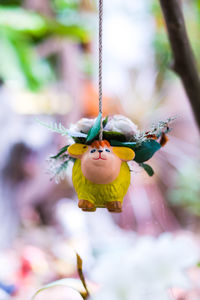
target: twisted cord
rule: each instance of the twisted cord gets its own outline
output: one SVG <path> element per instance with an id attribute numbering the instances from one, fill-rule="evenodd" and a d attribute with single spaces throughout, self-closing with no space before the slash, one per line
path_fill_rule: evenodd
<path id="1" fill-rule="evenodd" d="M 101 124 L 99 136 L 99 138 L 100 142 L 103 138 L 103 131 L 102 114 L 102 39 L 103 35 L 102 31 L 103 23 L 103 0 L 99 0 L 99 113 L 101 113 Z"/>

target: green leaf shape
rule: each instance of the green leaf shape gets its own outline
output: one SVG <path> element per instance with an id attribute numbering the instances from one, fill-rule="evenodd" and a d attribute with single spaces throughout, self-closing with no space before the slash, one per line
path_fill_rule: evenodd
<path id="1" fill-rule="evenodd" d="M 12 6 L 17 6 L 22 5 L 22 1 L 24 0 L 0 0 L 0 4 L 3 6 L 7 6 L 5 7 Z"/>
<path id="2" fill-rule="evenodd" d="M 51 156 L 52 159 L 56 159 L 62 155 L 62 154 L 66 152 L 69 146 L 68 144 L 67 146 L 65 146 L 62 148 L 60 150 L 57 155 L 53 156 Z"/>
<path id="3" fill-rule="evenodd" d="M 56 121 L 54 124 L 53 122 L 50 124 L 46 124 L 48 123 L 43 122 L 36 118 L 35 120 L 41 125 L 47 128 L 53 132 L 55 132 L 61 134 L 62 136 L 67 135 L 68 135 L 68 130 L 60 123 L 57 125 Z"/>
<path id="4" fill-rule="evenodd" d="M 138 163 L 142 163 L 150 159 L 155 153 L 156 152 L 161 148 L 161 145 L 156 141 L 152 139 L 148 140 L 147 140 L 141 143 L 141 145 L 134 150 L 135 152 L 135 156 L 134 160 Z"/>
<path id="5" fill-rule="evenodd" d="M 103 139 L 105 139 L 109 141 L 109 142 L 113 140 L 114 142 L 114 140 L 124 142 L 126 141 L 126 138 L 124 134 L 118 132 L 112 131 L 103 131 Z"/>
<path id="6" fill-rule="evenodd" d="M 99 114 L 94 124 L 90 130 L 89 131 L 87 137 L 86 142 L 90 142 L 91 141 L 99 134 L 101 126 L 101 123 L 102 113 L 99 113 Z"/>
<path id="7" fill-rule="evenodd" d="M 71 1 L 67 0 L 68 1 L 64 0 L 54 0 L 52 4 L 53 4 L 55 10 L 61 11 L 63 10 L 65 11 L 67 9 L 73 10 L 77 10 L 78 8 L 79 1 L 75 0 L 69 0 Z"/>
<path id="8" fill-rule="evenodd" d="M 149 176 L 153 176 L 154 175 L 154 171 L 152 167 L 151 166 L 147 164 L 141 163 L 140 166 L 146 171 Z"/>
<path id="9" fill-rule="evenodd" d="M 19 7 L 13 6 L 8 7 L 0 5 L 0 67 L 0 77 L 5 81 L 16 81 L 19 86 L 30 90 L 36 92 L 55 80 L 55 73 L 51 65 L 47 59 L 39 57 L 35 47 L 35 42 L 50 35 L 57 36 L 66 36 L 79 42 L 84 42 L 89 40 L 89 31 L 78 21 L 67 24 L 60 21 L 54 18 L 48 18 L 34 12 L 29 11 Z"/>
<path id="10" fill-rule="evenodd" d="M 50 288 L 62 286 L 69 288 L 70 288 L 76 291 L 81 295 L 84 300 L 85 298 L 87 293 L 81 281 L 82 280 L 77 279 L 67 278 L 59 280 L 58 280 L 46 285 L 38 290 L 33 296 L 31 300 L 35 300 L 37 295 L 41 292 L 46 290 Z"/>
<path id="11" fill-rule="evenodd" d="M 76 253 L 77 263 L 77 272 L 78 270 L 79 277 L 84 287 L 86 293 L 85 294 L 85 299 L 89 297 L 89 292 L 85 278 L 84 273 L 83 275 L 83 270 L 82 265 L 83 267 L 83 262 L 81 258 L 78 253 Z"/>
<path id="12" fill-rule="evenodd" d="M 138 163 L 142 163 L 150 159 L 155 153 L 157 151 L 161 148 L 161 145 L 156 141 L 152 139 L 148 139 L 139 144 L 136 142 L 121 142 L 113 140 L 111 141 L 111 145 L 114 146 L 119 146 L 128 147 L 134 150 L 135 152 L 135 156 L 134 160 Z"/>
<path id="13" fill-rule="evenodd" d="M 46 19 L 46 25 L 48 29 L 48 33 L 60 36 L 67 36 L 74 40 L 80 41 L 83 42 L 88 42 L 89 38 L 90 40 L 89 31 L 87 30 L 82 26 L 78 24 L 65 24 L 53 19 Z"/>
<path id="14" fill-rule="evenodd" d="M 87 138 L 87 134 L 82 132 L 74 132 L 70 130 L 68 130 L 68 135 L 72 137 L 73 138 L 83 138 L 85 140 Z"/>
<path id="15" fill-rule="evenodd" d="M 134 150 L 135 152 L 135 150 L 138 145 L 138 143 L 136 142 L 122 142 L 118 140 L 111 140 L 110 142 L 111 146 L 117 146 L 128 147 Z"/>
<path id="16" fill-rule="evenodd" d="M 0 64 L 1 66 L 0 71 L 0 75 L 5 81 L 10 80 L 17 81 L 18 84 L 23 87 L 27 87 L 32 90 L 35 91 L 42 87 L 53 79 L 53 71 L 45 60 L 40 59 L 32 46 L 31 42 L 26 36 L 8 28 L 0 26 Z"/>
<path id="17" fill-rule="evenodd" d="M 47 26 L 44 18 L 38 14 L 34 12 L 31 12 L 19 7 L 6 7 L 0 6 L 0 26 L 5 26 L 8 28 L 13 29 L 17 31 L 33 35 L 38 37 L 45 34 L 47 31 Z"/>
<path id="18" fill-rule="evenodd" d="M 41 121 L 40 120 L 36 118 L 36 121 L 41 125 L 47 128 L 53 132 L 55 132 L 61 134 L 63 136 L 68 135 L 74 138 L 84 138 L 84 140 L 87 136 L 87 134 L 79 132 L 74 132 L 65 128 L 61 123 L 56 124 L 58 123 L 55 122 L 54 124 L 53 122 L 49 124 L 46 123 Z"/>
<path id="19" fill-rule="evenodd" d="M 55 177 L 55 182 L 58 183 L 62 180 L 64 180 L 65 176 L 64 174 L 60 175 L 62 176 L 57 178 L 57 176 L 58 176 L 64 171 L 67 169 L 69 163 L 69 159 L 65 161 L 66 162 L 61 163 L 59 167 L 58 166 L 54 174 L 53 174 L 54 176 L 52 177 Z"/>
<path id="20" fill-rule="evenodd" d="M 29 11 L 19 7 L 8 7 L 0 6 L 0 28 L 4 27 L 22 34 L 26 34 L 35 38 L 40 38 L 50 34 L 61 36 L 67 36 L 73 39 L 80 41 L 85 42 L 89 40 L 89 30 L 85 28 L 85 26 L 79 22 L 74 23 L 74 22 L 70 24 L 64 23 L 56 19 L 50 18 L 45 17 L 37 13 Z"/>
<path id="21" fill-rule="evenodd" d="M 103 129 L 105 127 L 108 122 L 108 116 L 106 116 L 103 121 Z"/>
<path id="22" fill-rule="evenodd" d="M 77 143 L 84 144 L 86 143 L 86 138 L 78 137 L 73 137 L 72 135 L 73 140 Z"/>

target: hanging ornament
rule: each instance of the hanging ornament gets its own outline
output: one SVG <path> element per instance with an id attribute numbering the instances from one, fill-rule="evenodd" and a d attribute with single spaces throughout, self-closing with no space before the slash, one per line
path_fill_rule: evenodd
<path id="1" fill-rule="evenodd" d="M 121 212 L 123 199 L 127 191 L 130 184 L 130 171 L 126 161 L 134 160 L 135 154 L 132 149 L 125 147 L 111 147 L 110 143 L 106 140 L 97 141 L 98 140 L 87 146 L 87 145 L 76 143 L 72 145 L 67 149 L 70 156 L 76 159 L 74 164 L 72 177 L 74 186 L 77 193 L 79 201 L 78 206 L 84 211 L 95 211 L 97 207 L 105 207 L 112 212 Z"/>
<path id="2" fill-rule="evenodd" d="M 79 199 L 78 206 L 84 211 L 95 211 L 97 207 L 105 207 L 111 212 L 121 212 L 123 200 L 130 184 L 131 173 L 127 161 L 134 161 L 147 172 L 150 177 L 154 174 L 152 167 L 146 163 L 161 147 L 165 145 L 168 139 L 166 134 L 170 131 L 169 123 L 174 119 L 170 118 L 160 122 L 152 127 L 149 131 L 143 132 L 139 131 L 137 127 L 131 120 L 124 116 L 118 115 L 103 118 L 103 122 L 102 141 L 99 137 L 101 126 L 101 114 L 95 119 L 90 119 L 84 118 L 73 124 L 67 129 L 62 125 L 54 124 L 50 125 L 40 122 L 43 125 L 55 132 L 72 137 L 74 143 L 65 146 L 55 155 L 51 157 L 50 170 L 54 177 L 57 183 L 66 177 L 66 170 L 70 162 L 73 162 L 72 180 Z"/>
<path id="3" fill-rule="evenodd" d="M 163 146 L 165 145 L 168 139 L 166 135 L 170 130 L 169 123 L 174 119 L 170 118 L 165 121 L 152 126 L 151 130 L 144 132 L 140 132 L 135 124 L 129 119 L 121 115 L 115 115 L 111 117 L 102 118 L 102 32 L 103 10 L 103 0 L 99 0 L 99 116 L 95 119 L 90 119 L 84 118 L 80 120 L 67 129 L 61 124 L 48 125 L 40 122 L 53 131 L 65 135 L 72 136 L 74 143 L 65 146 L 59 151 L 57 155 L 51 157 L 52 166 L 50 165 L 51 170 L 57 182 L 65 177 L 66 173 L 66 168 L 71 160 L 74 164 L 72 174 L 73 183 L 79 200 L 78 205 L 83 211 L 94 211 L 99 207 L 105 207 L 111 212 L 122 212 L 122 207 L 123 199 L 129 187 L 131 178 L 130 169 L 127 162 L 135 160 L 151 177 L 154 173 L 152 167 L 145 163 L 148 160 Z"/>

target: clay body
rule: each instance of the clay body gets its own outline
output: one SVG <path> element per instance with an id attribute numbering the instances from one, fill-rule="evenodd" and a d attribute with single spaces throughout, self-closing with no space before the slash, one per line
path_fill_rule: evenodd
<path id="1" fill-rule="evenodd" d="M 86 211 L 94 211 L 98 207 L 107 207 L 109 211 L 116 212 L 121 212 L 123 199 L 127 191 L 130 184 L 130 170 L 126 161 L 130 160 L 134 158 L 134 153 L 131 149 L 122 147 L 110 147 L 110 144 L 106 141 L 98 142 L 100 141 L 95 141 L 91 146 L 87 146 L 79 144 L 72 145 L 68 151 L 70 155 L 77 158 L 74 164 L 72 177 L 73 183 L 79 199 L 79 207 Z"/>
<path id="2" fill-rule="evenodd" d="M 77 159 L 74 165 L 73 169 L 73 173 L 72 180 L 79 199 L 83 199 L 93 203 L 97 207 L 105 207 L 107 202 L 118 201 L 123 202 L 123 199 L 127 191 L 130 184 L 130 171 L 128 166 L 126 162 L 122 162 L 119 173 L 116 179 L 109 183 L 105 184 L 101 184 L 95 183 L 87 179 L 83 174 L 81 167 L 81 163 L 80 159 Z"/>

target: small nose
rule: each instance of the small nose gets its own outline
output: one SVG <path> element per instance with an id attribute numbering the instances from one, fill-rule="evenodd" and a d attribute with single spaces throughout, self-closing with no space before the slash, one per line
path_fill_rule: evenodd
<path id="1" fill-rule="evenodd" d="M 102 150 L 98 150 L 99 153 L 102 153 L 104 151 Z"/>

